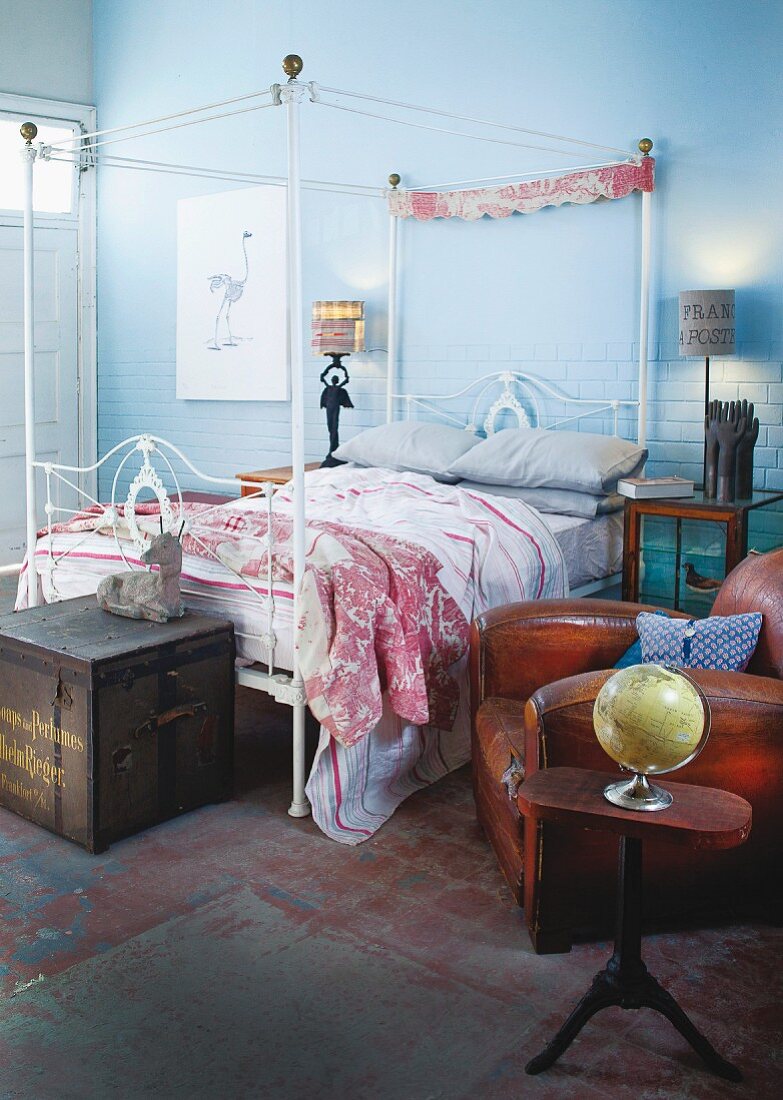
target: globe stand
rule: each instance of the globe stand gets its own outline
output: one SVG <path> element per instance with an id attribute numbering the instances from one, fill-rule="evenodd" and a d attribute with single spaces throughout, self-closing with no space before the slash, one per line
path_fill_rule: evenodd
<path id="1" fill-rule="evenodd" d="M 737 1082 L 743 1079 L 738 1068 L 723 1058 L 697 1029 L 675 1000 L 648 971 L 641 955 L 642 840 L 623 835 L 619 845 L 619 872 L 617 921 L 614 952 L 605 969 L 596 975 L 589 990 L 577 1005 L 550 1043 L 525 1066 L 525 1073 L 535 1075 L 549 1068 L 565 1051 L 590 1018 L 605 1007 L 616 1006 L 626 1009 L 652 1008 L 665 1016 L 701 1057 L 711 1071 L 724 1079 Z"/>
<path id="2" fill-rule="evenodd" d="M 650 784 L 645 774 L 636 773 L 631 780 L 624 779 L 608 785 L 604 791 L 604 797 L 611 803 L 621 808 L 637 811 L 657 811 L 666 808 L 672 804 L 673 798 L 671 793 L 662 788 Z"/>

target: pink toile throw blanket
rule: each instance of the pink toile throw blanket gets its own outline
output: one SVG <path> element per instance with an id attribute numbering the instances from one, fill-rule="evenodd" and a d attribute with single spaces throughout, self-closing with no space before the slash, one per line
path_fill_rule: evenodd
<path id="1" fill-rule="evenodd" d="M 382 531 L 363 530 L 323 520 L 308 522 L 305 572 L 299 599 L 299 633 L 297 647 L 308 703 L 314 716 L 343 746 L 351 746 L 369 733 L 381 718 L 385 690 L 395 713 L 407 721 L 452 728 L 459 700 L 459 687 L 447 671 L 467 650 L 470 624 L 438 578 L 440 563 L 429 549 Z M 199 555 L 208 551 L 242 575 L 263 578 L 267 571 L 267 518 L 264 513 L 220 511 L 195 519 L 191 535 L 185 535 L 184 550 Z M 273 516 L 273 562 L 275 579 L 289 583 L 293 578 L 291 547 L 292 519 L 287 515 Z"/>
<path id="2" fill-rule="evenodd" d="M 382 715 L 384 689 L 395 715 L 415 724 L 431 723 L 449 731 L 453 726 L 459 701 L 459 687 L 447 670 L 467 651 L 470 624 L 438 579 L 440 564 L 432 553 L 420 546 L 384 533 L 352 530 L 335 524 L 319 524 L 300 594 L 300 630 L 298 650 L 308 702 L 315 717 L 344 746 L 353 745 L 376 726 Z"/>

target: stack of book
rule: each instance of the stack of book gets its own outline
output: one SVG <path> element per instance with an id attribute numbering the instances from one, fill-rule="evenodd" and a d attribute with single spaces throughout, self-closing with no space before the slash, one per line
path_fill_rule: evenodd
<path id="1" fill-rule="evenodd" d="M 690 497 L 694 495 L 694 481 L 672 476 L 646 479 L 642 478 L 626 478 L 618 480 L 617 487 L 617 492 L 626 497 L 634 499 L 679 498 Z"/>

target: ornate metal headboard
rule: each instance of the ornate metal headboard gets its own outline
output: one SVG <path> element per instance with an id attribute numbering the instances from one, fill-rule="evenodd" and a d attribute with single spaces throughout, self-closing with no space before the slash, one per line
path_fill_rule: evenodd
<path id="1" fill-rule="evenodd" d="M 498 418 L 504 415 L 513 416 L 518 427 L 562 428 L 590 417 L 611 416 L 614 435 L 619 434 L 619 421 L 621 408 L 638 409 L 639 401 L 629 400 L 573 397 L 541 377 L 526 372 L 506 370 L 485 375 L 456 392 L 447 394 L 395 394 L 394 399 L 405 404 L 406 418 L 411 419 L 415 410 L 420 409 L 473 433 L 491 435 L 497 430 Z M 545 401 L 562 406 L 563 415 L 552 413 L 552 423 L 543 423 L 541 405 Z M 458 402 L 461 398 L 468 412 L 451 412 L 441 406 L 447 402 Z M 569 406 L 583 410 L 569 414 Z"/>

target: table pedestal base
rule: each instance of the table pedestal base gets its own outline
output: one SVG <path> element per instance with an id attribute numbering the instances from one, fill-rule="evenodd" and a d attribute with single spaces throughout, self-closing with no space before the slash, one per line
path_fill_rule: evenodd
<path id="1" fill-rule="evenodd" d="M 614 952 L 605 969 L 597 974 L 589 990 L 574 1009 L 551 1042 L 525 1066 L 526 1073 L 535 1075 L 550 1067 L 564 1052 L 590 1018 L 605 1007 L 616 1006 L 626 1009 L 652 1008 L 666 1016 L 715 1074 L 727 1080 L 738 1082 L 743 1078 L 738 1068 L 721 1057 L 708 1041 L 697 1029 L 675 1000 L 648 971 L 641 957 L 641 840 L 622 836 L 620 843 L 617 928 Z"/>

